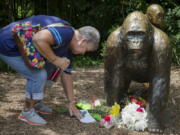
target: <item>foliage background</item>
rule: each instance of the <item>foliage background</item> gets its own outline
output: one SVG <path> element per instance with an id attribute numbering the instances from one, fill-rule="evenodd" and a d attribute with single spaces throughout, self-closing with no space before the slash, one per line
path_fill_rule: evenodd
<path id="1" fill-rule="evenodd" d="M 85 55 L 85 57 L 77 56 L 75 59 L 74 65 L 79 67 L 80 66 L 89 66 L 98 65 L 103 63 L 103 50 L 106 44 L 106 40 L 108 36 L 114 29 L 121 25 L 123 21 L 127 14 L 135 10 L 141 11 L 145 13 L 147 8 L 150 4 L 160 4 L 164 9 L 166 13 L 165 17 L 165 21 L 164 30 L 170 37 L 173 48 L 173 64 L 180 65 L 180 32 L 179 34 L 180 26 L 180 6 L 178 0 L 52 0 L 0 0 L 0 28 L 6 25 L 11 22 L 30 16 L 34 15 L 43 14 L 57 16 L 68 21 L 76 28 L 86 25 L 91 25 L 96 27 L 100 31 L 101 35 L 101 43 L 99 48 L 96 52 Z M 11 71 L 10 68 L 1 61 L 0 62 L 0 71 Z"/>

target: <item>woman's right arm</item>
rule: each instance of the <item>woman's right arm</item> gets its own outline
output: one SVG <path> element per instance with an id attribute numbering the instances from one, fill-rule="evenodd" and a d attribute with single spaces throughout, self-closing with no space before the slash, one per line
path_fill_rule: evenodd
<path id="1" fill-rule="evenodd" d="M 68 67 L 70 63 L 69 59 L 56 56 L 51 47 L 52 46 L 54 45 L 54 40 L 51 34 L 48 30 L 44 30 L 37 32 L 33 37 L 33 42 L 36 48 L 40 53 L 43 57 L 44 57 L 50 62 L 56 66 L 62 68 L 60 69 L 64 70 Z"/>

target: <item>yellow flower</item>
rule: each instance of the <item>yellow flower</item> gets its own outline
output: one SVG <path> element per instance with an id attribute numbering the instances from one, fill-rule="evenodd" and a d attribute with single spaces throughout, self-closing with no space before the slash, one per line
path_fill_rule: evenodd
<path id="1" fill-rule="evenodd" d="M 115 103 L 112 107 L 110 111 L 110 114 L 114 116 L 115 116 L 119 115 L 120 111 L 120 105 L 115 102 Z"/>

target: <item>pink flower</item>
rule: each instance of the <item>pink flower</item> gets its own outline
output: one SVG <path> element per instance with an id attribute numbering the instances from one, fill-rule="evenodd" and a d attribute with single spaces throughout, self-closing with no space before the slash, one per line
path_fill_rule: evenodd
<path id="1" fill-rule="evenodd" d="M 113 125 L 112 126 L 111 116 L 109 115 L 107 115 L 101 120 L 100 125 L 101 126 L 108 128 L 112 127 Z"/>
<path id="2" fill-rule="evenodd" d="M 142 104 L 142 102 L 140 101 L 138 101 L 135 103 L 141 106 Z"/>
<path id="3" fill-rule="evenodd" d="M 108 122 L 109 121 L 111 120 L 111 116 L 110 115 L 106 115 L 104 118 L 104 120 Z"/>
<path id="4" fill-rule="evenodd" d="M 136 109 L 136 111 L 144 113 L 143 112 L 145 111 L 140 107 Z"/>

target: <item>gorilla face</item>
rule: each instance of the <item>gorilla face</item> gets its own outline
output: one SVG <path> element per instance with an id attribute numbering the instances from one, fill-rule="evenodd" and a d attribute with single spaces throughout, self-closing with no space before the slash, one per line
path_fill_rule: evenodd
<path id="1" fill-rule="evenodd" d="M 147 69 L 148 65 L 147 61 L 148 53 L 147 53 L 149 46 L 147 42 L 147 34 L 143 31 L 135 30 L 137 31 L 129 31 L 125 36 L 125 44 L 127 52 L 126 55 L 126 67 L 130 70 L 132 71 L 137 70 L 137 71 L 141 69 L 141 71 L 145 71 Z"/>
<path id="2" fill-rule="evenodd" d="M 148 19 L 143 13 L 139 12 L 133 12 L 132 14 L 128 15 L 128 16 L 123 23 L 121 31 L 122 35 L 120 38 L 122 39 L 124 50 L 125 48 L 129 55 L 130 54 L 137 54 L 137 56 L 143 54 L 143 55 L 147 55 L 147 53 L 151 46 L 150 42 L 152 42 L 151 39 L 152 31 L 152 27 Z"/>
<path id="3" fill-rule="evenodd" d="M 126 42 L 127 48 L 129 51 L 134 51 L 132 50 L 137 51 L 142 51 L 144 49 L 146 37 L 146 33 L 142 31 L 131 31 L 129 32 L 128 32 L 125 38 L 126 38 Z"/>

